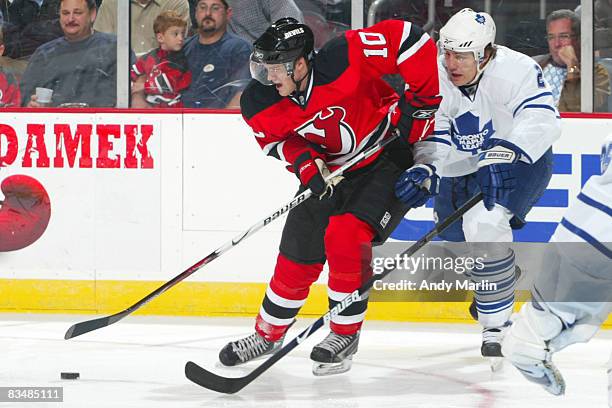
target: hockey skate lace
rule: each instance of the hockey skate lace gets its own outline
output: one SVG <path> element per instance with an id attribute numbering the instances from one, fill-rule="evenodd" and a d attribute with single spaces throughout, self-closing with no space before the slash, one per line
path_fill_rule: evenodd
<path id="1" fill-rule="evenodd" d="M 236 353 L 239 359 L 243 362 L 248 361 L 259 356 L 266 351 L 269 342 L 260 336 L 256 333 L 255 333 L 245 338 L 237 341 L 233 344 L 233 349 Z"/>
<path id="2" fill-rule="evenodd" d="M 337 353 L 345 347 L 350 344 L 351 340 L 352 340 L 352 336 L 346 336 L 338 335 L 334 333 L 331 333 L 317 346 L 335 352 L 333 353 Z"/>
<path id="3" fill-rule="evenodd" d="M 499 329 L 493 328 L 495 329 L 486 329 L 482 334 L 484 343 L 500 343 L 502 338 L 502 331 Z"/>

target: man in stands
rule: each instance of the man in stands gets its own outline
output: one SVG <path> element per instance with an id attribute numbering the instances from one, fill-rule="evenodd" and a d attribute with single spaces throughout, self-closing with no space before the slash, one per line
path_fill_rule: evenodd
<path id="1" fill-rule="evenodd" d="M 93 27 L 97 11 L 95 0 L 62 0 L 60 4 L 60 22 L 64 36 L 44 44 L 37 49 L 30 59 L 21 81 L 22 105 L 29 107 L 41 107 L 35 94 L 36 87 L 41 87 L 53 90 L 52 101 L 53 106 L 76 103 L 96 107 L 110 107 L 116 104 L 116 37 L 110 34 L 94 32 Z"/>
<path id="2" fill-rule="evenodd" d="M 227 27 L 233 12 L 226 0 L 199 0 L 196 5 L 195 16 L 198 23 L 198 33 L 186 41 L 184 50 L 192 77 L 192 84 L 183 95 L 184 107 L 201 108 L 239 108 L 240 95 L 250 78 L 248 64 L 251 48 L 248 42 L 228 32 Z"/>

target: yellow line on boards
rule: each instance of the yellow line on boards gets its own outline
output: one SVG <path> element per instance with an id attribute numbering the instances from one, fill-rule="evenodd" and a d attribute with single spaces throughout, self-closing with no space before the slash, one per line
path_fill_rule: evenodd
<path id="1" fill-rule="evenodd" d="M 79 313 L 111 314 L 125 309 L 163 284 L 155 281 L 117 281 L 0 279 L 0 312 Z M 156 298 L 136 313 L 143 315 L 198 316 L 256 316 L 268 284 L 261 283 L 202 282 L 183 282 Z M 367 319 L 374 320 L 423 322 L 466 323 L 473 322 L 468 313 L 469 302 L 369 302 Z M 311 289 L 308 300 L 300 312 L 302 316 L 317 317 L 324 313 L 328 306 L 326 286 L 315 284 Z M 612 329 L 612 318 L 609 317 L 603 327 Z"/>

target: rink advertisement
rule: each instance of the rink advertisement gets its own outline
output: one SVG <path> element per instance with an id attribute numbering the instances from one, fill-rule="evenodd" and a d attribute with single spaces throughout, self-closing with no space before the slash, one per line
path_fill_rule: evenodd
<path id="1" fill-rule="evenodd" d="M 77 113 L 60 110 L 18 112 L 0 111 L 0 223 L 0 310 L 26 310 L 115 312 L 134 302 L 257 222 L 294 196 L 298 183 L 294 175 L 286 171 L 282 163 L 264 156 L 238 112 L 195 113 L 82 110 Z M 255 314 L 274 267 L 284 216 L 280 216 L 254 235 L 142 309 L 143 313 L 180 314 Z M 546 242 L 585 181 L 598 171 L 600 143 L 612 130 L 611 117 L 563 119 L 563 137 L 554 145 L 555 161 L 552 180 L 545 194 L 527 218 L 528 226 L 514 234 L 519 242 Z M 417 311 L 409 307 L 395 312 L 380 301 L 369 310 L 370 316 L 395 320 L 425 319 L 460 320 L 467 317 L 464 307 L 430 304 L 431 311 Z M 395 241 L 418 240 L 433 224 L 432 203 L 409 213 L 391 237 Z M 318 314 L 326 305 L 325 288 L 317 285 L 302 312 Z M 324 271 L 318 283 L 327 279 Z"/>

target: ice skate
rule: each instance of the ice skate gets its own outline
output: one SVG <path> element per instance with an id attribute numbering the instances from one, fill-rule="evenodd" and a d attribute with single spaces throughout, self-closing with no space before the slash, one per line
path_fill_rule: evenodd
<path id="1" fill-rule="evenodd" d="M 256 332 L 249 336 L 229 343 L 219 352 L 219 359 L 222 364 L 226 366 L 234 366 L 258 359 L 273 353 L 282 346 L 283 338 L 275 342 L 268 341 Z"/>
<path id="2" fill-rule="evenodd" d="M 326 338 L 313 348 L 310 357 L 313 362 L 313 374 L 316 376 L 323 376 L 343 373 L 349 371 L 352 365 L 352 356 L 358 351 L 359 332 L 353 335 L 342 335 L 331 332 Z"/>
<path id="3" fill-rule="evenodd" d="M 498 371 L 503 365 L 503 355 L 501 349 L 501 344 L 503 337 L 504 327 L 500 328 L 487 328 L 483 329 L 482 336 L 481 355 L 489 360 L 492 372 Z"/>

